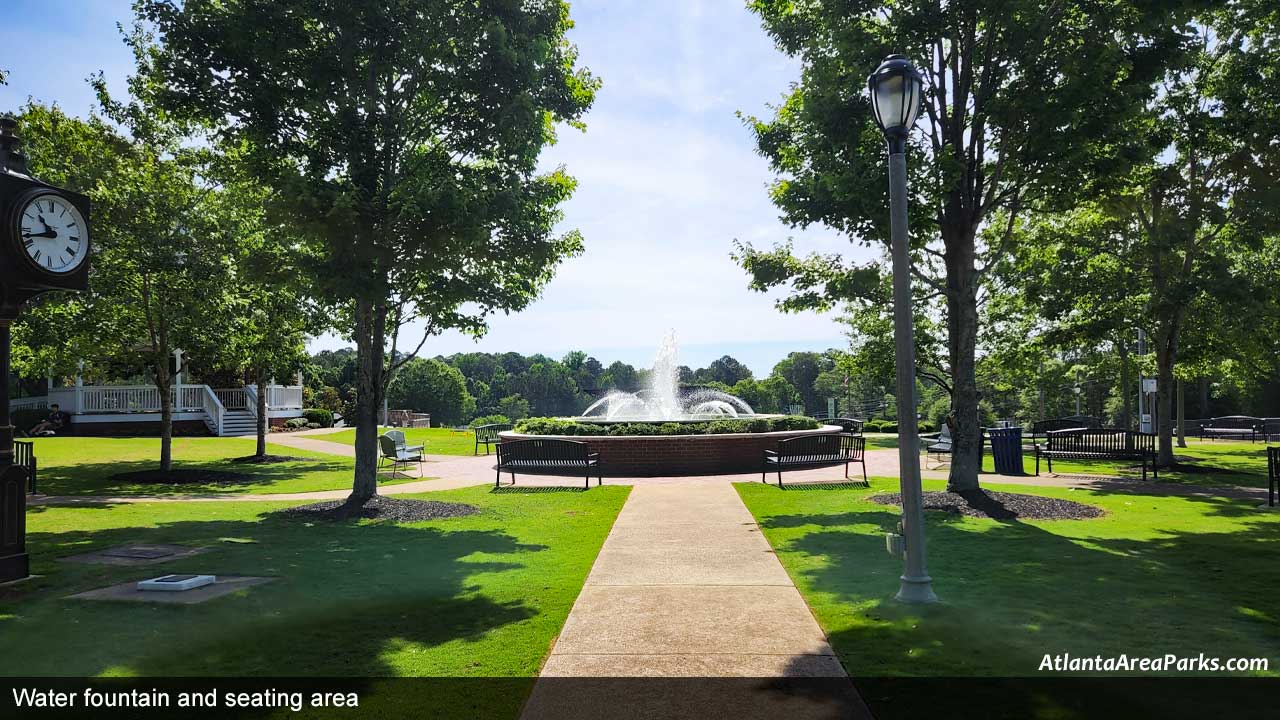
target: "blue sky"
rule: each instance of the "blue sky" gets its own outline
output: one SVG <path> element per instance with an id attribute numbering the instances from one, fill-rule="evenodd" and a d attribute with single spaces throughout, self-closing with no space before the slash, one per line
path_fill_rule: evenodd
<path id="1" fill-rule="evenodd" d="M 676 331 L 684 363 L 697 368 L 726 353 L 737 357 L 762 376 L 790 350 L 844 347 L 846 342 L 834 317 L 811 314 L 785 315 L 773 309 L 774 297 L 748 291 L 746 274 L 728 258 L 735 238 L 763 246 L 793 236 L 799 250 L 837 251 L 866 257 L 869 252 L 826 229 L 792 230 L 781 223 L 765 192 L 772 175 L 735 113 L 763 114 L 799 76 L 799 65 L 779 53 L 741 1 L 730 0 L 580 0 L 571 7 L 581 62 L 605 82 L 582 133 L 567 128 L 542 160 L 548 166 L 562 164 L 580 181 L 577 193 L 565 207 L 564 226 L 582 231 L 587 252 L 563 265 L 541 299 L 520 314 L 494 317 L 489 334 L 478 342 L 454 333 L 429 340 L 423 354 L 436 355 L 469 350 L 539 352 L 555 357 L 579 348 L 606 362 L 618 359 L 648 367 L 663 333 Z M 121 93 L 132 62 L 115 26 L 130 21 L 128 0 L 6 0 L 9 21 L 0 30 L 0 66 L 10 71 L 10 85 L 0 88 L 0 109 L 15 109 L 29 97 L 58 104 L 71 114 L 87 114 L 94 101 L 84 79 L 101 69 L 114 90 Z M 323 337 L 312 343 L 316 349 L 345 346 L 341 338 Z"/>

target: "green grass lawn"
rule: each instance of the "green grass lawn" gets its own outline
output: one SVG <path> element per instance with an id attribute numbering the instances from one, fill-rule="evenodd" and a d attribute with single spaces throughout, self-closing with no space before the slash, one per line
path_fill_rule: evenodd
<path id="1" fill-rule="evenodd" d="M 872 489 L 783 489 L 761 484 L 738 484 L 737 489 L 815 613 L 850 672 L 885 675 L 1034 675 L 1046 651 L 1088 655 L 1144 652 L 1269 657 L 1280 664 L 1280 565 L 1274 562 L 1280 543 L 1280 514 L 1256 510 L 1257 501 L 1124 493 L 1000 485 L 998 490 L 1061 497 L 1102 507 L 1108 515 L 1094 520 L 1005 522 L 926 512 L 930 570 L 943 604 L 927 607 L 901 605 L 892 600 L 902 565 L 885 552 L 884 533 L 898 521 L 898 508 L 866 502 L 867 495 L 897 490 L 897 480 L 875 477 Z M 942 482 L 925 481 L 926 490 L 942 489 Z"/>
<path id="2" fill-rule="evenodd" d="M 268 514 L 289 503 L 237 502 L 163 503 L 31 508 L 28 518 L 28 545 L 37 579 L 0 589 L 0 635 L 6 648 L 22 650 L 0 654 L 0 674 L 11 676 L 96 676 L 100 675 L 389 677 L 406 676 L 535 677 L 630 489 L 608 486 L 587 491 L 496 492 L 478 487 L 414 496 L 423 499 L 467 502 L 483 510 L 467 517 L 406 524 L 367 521 L 315 524 Z M 69 594 L 170 572 L 196 572 L 276 576 L 277 581 L 196 606 L 172 606 L 63 599 Z M 115 567 L 62 562 L 55 559 L 121 543 L 181 543 L 210 548 L 205 554 L 147 567 Z M 514 717 L 525 697 L 493 693 L 471 717 Z"/>
<path id="3" fill-rule="evenodd" d="M 451 430 L 447 428 L 401 428 L 409 445 L 425 445 L 424 452 L 428 454 L 441 455 L 472 455 L 475 451 L 475 435 L 469 430 L 465 432 Z M 310 435 L 310 439 L 320 440 L 353 446 L 355 442 L 355 429 L 351 428 L 333 433 Z M 388 428 L 380 428 L 379 433 L 384 431 Z"/>
<path id="4" fill-rule="evenodd" d="M 1003 522 L 926 512 L 929 569 L 941 604 L 911 607 L 893 600 L 903 562 L 886 554 L 884 533 L 897 524 L 899 509 L 865 501 L 869 494 L 897 491 L 895 479 L 873 478 L 873 489 L 832 489 L 786 490 L 755 483 L 736 486 L 852 676 L 996 676 L 1035 677 L 1044 654 L 1159 656 L 1269 657 L 1272 675 L 1280 674 L 1280 573 L 1280 514 L 1256 510 L 1257 501 L 1207 497 L 1183 498 L 1134 493 L 1108 493 L 1000 485 L 998 489 L 1067 498 L 1105 508 L 1107 515 L 1095 520 Z M 911 697 L 897 697 L 897 710 L 911 709 Z M 894 717 L 922 716 L 929 708 L 922 707 Z M 925 481 L 926 490 L 942 489 L 942 482 Z"/>
<path id="5" fill-rule="evenodd" d="M 1262 443 L 1201 441 L 1197 439 L 1188 439 L 1188 448 L 1175 448 L 1175 456 L 1182 465 L 1195 469 L 1160 470 L 1159 481 L 1209 486 L 1238 485 L 1256 487 L 1267 487 L 1267 468 L 1266 445 Z M 1141 469 L 1133 463 L 1062 461 L 1054 461 L 1054 474 L 1099 474 L 1141 478 Z M 1035 474 L 1034 451 L 1024 449 L 1024 473 Z M 984 470 L 994 472 L 994 463 L 988 447 L 983 464 Z M 1043 474 L 1048 474 L 1047 462 L 1042 458 L 1039 471 Z"/>
<path id="6" fill-rule="evenodd" d="M 160 442 L 158 438 L 51 437 L 34 439 L 38 468 L 38 488 L 41 493 L 52 495 L 107 495 L 124 496 L 223 493 L 240 494 L 306 492 L 349 488 L 352 482 L 354 459 L 280 446 L 268 445 L 269 454 L 300 458 L 295 461 L 262 465 L 229 463 L 231 459 L 254 454 L 255 440 L 251 438 L 215 438 L 209 437 L 175 438 L 173 442 L 174 468 L 202 468 L 241 473 L 250 476 L 245 481 L 225 484 L 161 484 L 124 482 L 112 478 L 115 474 L 159 468 Z M 404 477 L 391 478 L 389 473 L 383 473 L 384 484 L 395 484 L 420 479 Z"/>

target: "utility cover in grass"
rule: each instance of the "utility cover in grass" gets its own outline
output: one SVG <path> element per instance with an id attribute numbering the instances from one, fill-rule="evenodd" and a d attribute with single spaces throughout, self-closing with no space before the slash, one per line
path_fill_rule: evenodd
<path id="1" fill-rule="evenodd" d="M 255 455 L 239 457 L 231 459 L 230 462 L 240 464 L 273 464 L 295 462 L 304 462 L 312 459 L 292 456 L 274 455 L 269 454 L 260 456 Z"/>
<path id="2" fill-rule="evenodd" d="M 1104 516 L 1104 511 L 1097 507 L 1068 500 L 1032 495 L 989 491 L 978 489 L 959 493 L 935 491 L 923 492 L 923 506 L 925 510 L 936 510 L 968 516 L 1004 520 L 1036 519 L 1042 520 L 1089 519 Z M 901 505 L 901 497 L 899 493 L 870 496 L 869 501 L 887 505 Z"/>
<path id="3" fill-rule="evenodd" d="M 279 511 L 284 515 L 312 520 L 337 521 L 358 518 L 384 520 L 399 522 L 414 522 L 471 515 L 480 512 L 476 506 L 462 503 L 400 499 L 377 495 L 362 503 L 354 503 L 348 500 L 336 500 L 299 506 Z"/>

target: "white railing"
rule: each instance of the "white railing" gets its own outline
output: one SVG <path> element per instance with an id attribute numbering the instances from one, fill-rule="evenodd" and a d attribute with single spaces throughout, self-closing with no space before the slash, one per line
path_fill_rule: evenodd
<path id="1" fill-rule="evenodd" d="M 214 434 L 218 436 L 222 436 L 225 410 L 214 390 L 205 385 L 197 386 L 202 389 L 202 406 L 205 413 L 205 420 Z"/>
<path id="2" fill-rule="evenodd" d="M 47 396 L 33 397 L 12 399 L 10 402 L 10 410 L 19 409 L 31 408 L 38 409 L 47 409 L 49 402 Z"/>
<path id="3" fill-rule="evenodd" d="M 256 418 L 258 414 L 258 398 L 257 387 L 253 385 L 247 385 L 243 388 L 246 408 Z"/>
<path id="4" fill-rule="evenodd" d="M 183 385 L 181 388 L 181 396 L 178 402 L 175 403 L 175 411 L 198 411 L 204 408 L 204 392 L 206 386 L 200 385 Z"/>
<path id="5" fill-rule="evenodd" d="M 80 388 L 80 404 L 77 410 L 81 413 L 111 413 L 156 412 L 160 410 L 160 392 L 153 386 L 91 386 Z"/>
<path id="6" fill-rule="evenodd" d="M 214 389 L 213 391 L 224 408 L 228 410 L 242 410 L 246 409 L 247 402 L 246 391 L 244 388 L 231 388 L 227 389 Z"/>
<path id="7" fill-rule="evenodd" d="M 303 388 L 299 386 L 273 386 L 268 386 L 268 406 L 272 409 L 303 409 Z"/>

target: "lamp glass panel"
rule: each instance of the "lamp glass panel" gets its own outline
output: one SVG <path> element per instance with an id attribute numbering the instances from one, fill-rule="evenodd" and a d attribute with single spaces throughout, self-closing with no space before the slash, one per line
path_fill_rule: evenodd
<path id="1" fill-rule="evenodd" d="M 876 86 L 876 107 L 882 127 L 887 130 L 902 127 L 903 123 L 903 98 L 904 86 L 903 77 L 899 75 L 891 75 L 887 77 L 881 77 Z"/>
<path id="2" fill-rule="evenodd" d="M 908 78 L 906 84 L 908 89 L 907 106 L 907 118 L 905 124 L 906 127 L 914 127 L 919 114 L 922 97 L 922 84 L 920 80 L 916 78 Z"/>

